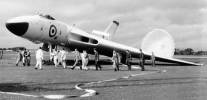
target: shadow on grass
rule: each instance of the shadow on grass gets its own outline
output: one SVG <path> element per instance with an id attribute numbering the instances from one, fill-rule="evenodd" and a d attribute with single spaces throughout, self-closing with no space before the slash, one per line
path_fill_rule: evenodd
<path id="1" fill-rule="evenodd" d="M 75 90 L 74 85 L 80 83 L 88 83 L 88 81 L 79 82 L 81 81 L 77 82 L 61 83 L 0 83 L 0 91 L 5 92 L 39 92 L 52 91 L 56 91 L 71 90 Z"/>

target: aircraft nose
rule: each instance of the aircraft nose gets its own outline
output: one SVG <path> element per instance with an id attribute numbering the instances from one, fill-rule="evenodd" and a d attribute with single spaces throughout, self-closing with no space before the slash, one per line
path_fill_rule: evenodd
<path id="1" fill-rule="evenodd" d="M 27 22 L 7 22 L 6 24 L 6 28 L 11 32 L 16 35 L 20 36 L 24 35 L 27 31 L 29 26 L 29 23 Z"/>

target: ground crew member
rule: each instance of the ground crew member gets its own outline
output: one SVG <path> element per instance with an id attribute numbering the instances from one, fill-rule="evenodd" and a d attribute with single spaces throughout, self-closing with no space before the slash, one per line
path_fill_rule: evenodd
<path id="1" fill-rule="evenodd" d="M 22 52 L 23 57 L 22 61 L 23 59 L 23 66 L 27 65 L 26 64 L 26 54 L 27 52 L 25 48 Z"/>
<path id="2" fill-rule="evenodd" d="M 119 64 L 118 61 L 119 63 L 118 59 L 119 60 L 117 52 L 114 50 L 113 53 L 112 59 L 114 71 L 119 71 Z"/>
<path id="3" fill-rule="evenodd" d="M 128 49 L 126 52 L 126 65 L 128 66 L 128 70 L 131 70 L 131 63 L 132 57 L 131 59 L 131 54 Z"/>
<path id="4" fill-rule="evenodd" d="M 29 50 L 25 50 L 24 54 L 25 60 L 24 58 L 25 62 L 25 65 L 30 66 L 30 57 L 31 59 Z"/>
<path id="5" fill-rule="evenodd" d="M 3 57 L 3 50 L 1 50 L 0 55 L 1 55 L 0 58 L 1 60 Z"/>
<path id="6" fill-rule="evenodd" d="M 18 66 L 19 62 L 21 62 L 23 58 L 23 56 L 21 50 L 19 50 L 18 53 L 17 57 L 16 66 Z"/>
<path id="7" fill-rule="evenodd" d="M 27 50 L 27 65 L 30 66 L 31 58 L 31 54 L 29 50 Z"/>
<path id="8" fill-rule="evenodd" d="M 140 63 L 141 71 L 145 71 L 144 62 L 145 62 L 144 55 L 142 51 L 142 49 L 140 49 L 140 58 L 139 56 L 140 60 Z"/>
<path id="9" fill-rule="evenodd" d="M 100 69 L 101 71 L 102 68 L 99 63 L 99 54 L 95 48 L 94 51 L 94 58 L 96 70 Z"/>
<path id="10" fill-rule="evenodd" d="M 53 51 L 54 57 L 54 59 L 53 59 L 55 67 L 57 67 L 58 63 L 58 54 L 57 49 L 56 47 Z"/>
<path id="11" fill-rule="evenodd" d="M 82 64 L 82 69 L 87 70 L 89 69 L 86 67 L 88 63 L 88 55 L 86 51 L 84 50 L 82 54 L 81 52 Z"/>
<path id="12" fill-rule="evenodd" d="M 57 51 L 58 61 L 57 59 L 58 63 L 57 62 L 58 66 L 61 62 L 61 54 L 60 50 Z"/>
<path id="13" fill-rule="evenodd" d="M 50 61 L 53 62 L 54 62 L 54 52 L 52 51 L 54 51 L 53 49 L 50 53 Z"/>
<path id="14" fill-rule="evenodd" d="M 66 50 L 65 52 L 64 48 L 60 51 L 61 57 L 61 63 L 64 69 L 66 68 Z"/>
<path id="15" fill-rule="evenodd" d="M 42 69 L 42 64 L 43 56 L 43 52 L 41 47 L 39 47 L 39 48 L 36 52 L 36 64 L 35 69 Z"/>
<path id="16" fill-rule="evenodd" d="M 153 51 L 151 57 L 152 67 L 155 67 L 155 57 Z"/>
<path id="17" fill-rule="evenodd" d="M 76 65 L 80 63 L 80 54 L 78 50 L 76 48 L 74 52 L 75 56 L 74 63 L 71 69 L 73 70 L 76 66 Z M 82 66 L 80 65 L 79 65 L 81 70 L 82 70 Z"/>
<path id="18" fill-rule="evenodd" d="M 87 52 L 85 50 L 85 66 L 86 70 L 88 70 L 87 66 L 89 61 L 89 56 Z"/>

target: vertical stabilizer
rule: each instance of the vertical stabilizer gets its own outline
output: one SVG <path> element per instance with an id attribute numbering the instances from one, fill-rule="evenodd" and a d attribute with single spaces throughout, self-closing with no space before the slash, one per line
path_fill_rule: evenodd
<path id="1" fill-rule="evenodd" d="M 101 31 L 93 30 L 92 33 L 93 34 L 100 37 L 104 39 L 110 40 L 111 38 L 115 33 L 119 25 L 119 22 L 117 21 L 112 21 L 107 27 L 104 31 Z"/>
<path id="2" fill-rule="evenodd" d="M 115 20 L 111 22 L 107 27 L 104 32 L 109 34 L 110 35 L 116 34 L 115 33 L 119 25 L 119 22 Z"/>

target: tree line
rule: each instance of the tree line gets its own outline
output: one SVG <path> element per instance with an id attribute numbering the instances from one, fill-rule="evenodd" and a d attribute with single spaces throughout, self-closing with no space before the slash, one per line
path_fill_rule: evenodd
<path id="1" fill-rule="evenodd" d="M 207 55 L 207 51 L 199 50 L 200 51 L 195 51 L 191 48 L 181 49 L 176 48 L 174 54 L 177 55 Z"/>
<path id="2" fill-rule="evenodd" d="M 207 51 L 203 51 L 203 50 L 196 51 L 191 48 L 182 49 L 176 48 L 174 52 L 174 55 L 207 55 Z M 13 50 L 14 51 L 27 49 L 24 47 L 14 47 L 12 48 L 0 48 L 0 50 Z"/>

